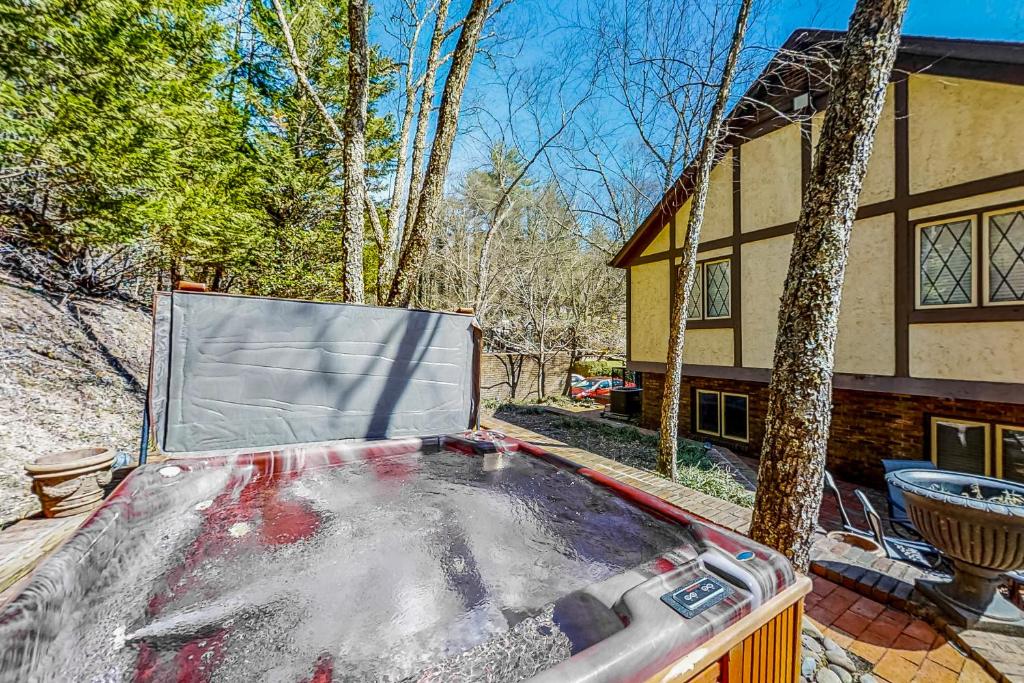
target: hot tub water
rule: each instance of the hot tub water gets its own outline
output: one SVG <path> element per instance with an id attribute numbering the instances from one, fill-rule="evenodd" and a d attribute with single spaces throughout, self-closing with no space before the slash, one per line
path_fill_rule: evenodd
<path id="1" fill-rule="evenodd" d="M 517 680 L 566 659 L 587 635 L 562 633 L 556 608 L 581 589 L 657 559 L 660 553 L 689 541 L 685 528 L 646 514 L 593 483 L 523 454 L 503 454 L 500 468 L 483 467 L 484 458 L 442 450 L 436 453 L 406 452 L 330 466 L 265 467 L 243 460 L 224 466 L 179 460 L 177 477 L 163 477 L 150 467 L 134 475 L 132 497 L 110 503 L 104 514 L 122 514 L 97 539 L 106 548 L 107 568 L 71 594 L 50 618 L 56 636 L 30 655 L 30 679 L 157 680 L 187 672 L 189 680 L 280 680 L 310 680 L 328 674 L 335 680 L 399 680 L 422 676 L 440 681 L 479 677 L 484 669 L 492 680 Z M 17 624 L 8 619 L 0 625 L 6 651 L 2 677 L 18 681 L 10 637 Z M 577 623 L 601 622 L 599 615 Z"/>

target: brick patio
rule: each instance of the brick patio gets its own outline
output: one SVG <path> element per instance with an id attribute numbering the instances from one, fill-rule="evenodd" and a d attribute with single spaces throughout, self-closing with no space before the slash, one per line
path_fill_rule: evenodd
<path id="1" fill-rule="evenodd" d="M 830 498 L 826 496 L 812 552 L 812 569 L 815 587 L 807 602 L 807 614 L 834 641 L 873 664 L 875 678 L 888 683 L 962 681 L 1024 681 L 1024 639 L 957 628 L 947 623 L 938 611 L 914 591 L 914 580 L 924 573 L 910 565 L 876 556 L 828 537 L 826 531 L 840 528 L 838 513 Z M 669 481 L 651 472 L 639 470 L 495 418 L 488 418 L 485 425 L 543 448 L 650 493 L 734 531 L 748 532 L 751 510 Z M 836 482 L 848 512 L 857 524 L 860 506 L 853 504 L 852 485 Z M 884 494 L 875 490 L 868 494 L 879 513 L 885 516 Z"/>

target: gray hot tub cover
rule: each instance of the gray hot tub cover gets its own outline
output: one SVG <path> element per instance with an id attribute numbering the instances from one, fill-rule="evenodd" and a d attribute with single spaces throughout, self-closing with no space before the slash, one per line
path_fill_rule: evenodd
<path id="1" fill-rule="evenodd" d="M 156 441 L 162 451 L 176 453 L 270 446 L 358 438 L 379 438 L 450 433 L 471 427 L 478 409 L 480 331 L 471 315 L 403 309 L 183 292 L 157 295 L 154 308 L 154 333 L 150 388 L 150 413 Z"/>

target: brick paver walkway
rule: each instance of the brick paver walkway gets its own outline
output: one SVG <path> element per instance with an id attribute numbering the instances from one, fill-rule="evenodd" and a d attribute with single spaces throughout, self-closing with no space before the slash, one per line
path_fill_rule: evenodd
<path id="1" fill-rule="evenodd" d="M 994 680 L 980 665 L 961 654 L 926 622 L 854 592 L 822 577 L 813 576 L 814 588 L 805 600 L 806 614 L 824 633 L 842 647 L 873 664 L 872 674 L 881 681 L 896 683 L 923 681 L 929 683 L 943 683 L 947 681 L 986 682 Z"/>
<path id="2" fill-rule="evenodd" d="M 814 590 L 807 600 L 807 614 L 830 637 L 843 647 L 872 663 L 876 679 L 891 683 L 963 681 L 978 682 L 994 680 L 985 669 L 1000 673 L 999 680 L 1024 681 L 1024 639 L 953 629 L 926 607 L 914 602 L 913 580 L 922 573 L 911 566 L 871 555 L 818 533 L 812 553 L 812 570 L 836 580 L 814 576 Z M 748 532 L 751 510 L 671 482 L 651 472 L 639 470 L 495 418 L 485 419 L 486 426 L 533 444 L 646 491 L 727 528 L 743 533 Z M 942 633 L 922 619 L 911 616 L 903 607 L 931 614 Z M 979 661 L 972 660 L 946 639 L 955 638 L 959 646 L 974 652 Z M 827 511 L 821 521 L 834 529 L 831 511 Z M 839 486 L 845 502 L 853 488 Z"/>

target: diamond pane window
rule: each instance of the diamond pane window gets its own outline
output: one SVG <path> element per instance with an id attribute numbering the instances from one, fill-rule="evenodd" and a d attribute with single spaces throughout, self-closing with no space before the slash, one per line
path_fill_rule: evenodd
<path id="1" fill-rule="evenodd" d="M 705 264 L 706 296 L 705 309 L 707 318 L 722 318 L 730 316 L 731 289 L 730 284 L 730 260 L 724 260 Z"/>
<path id="2" fill-rule="evenodd" d="M 1017 210 L 988 217 L 988 301 L 994 303 L 1024 301 L 1024 210 Z"/>
<path id="3" fill-rule="evenodd" d="M 919 275 L 919 302 L 921 306 L 963 305 L 972 303 L 973 263 L 973 220 L 965 219 L 922 227 L 919 233 L 920 266 Z"/>
<path id="4" fill-rule="evenodd" d="M 698 320 L 702 318 L 702 307 L 701 307 L 703 292 L 703 269 L 701 264 L 697 264 L 695 270 L 693 283 L 690 292 L 690 296 L 688 306 L 687 318 L 690 320 Z"/>

